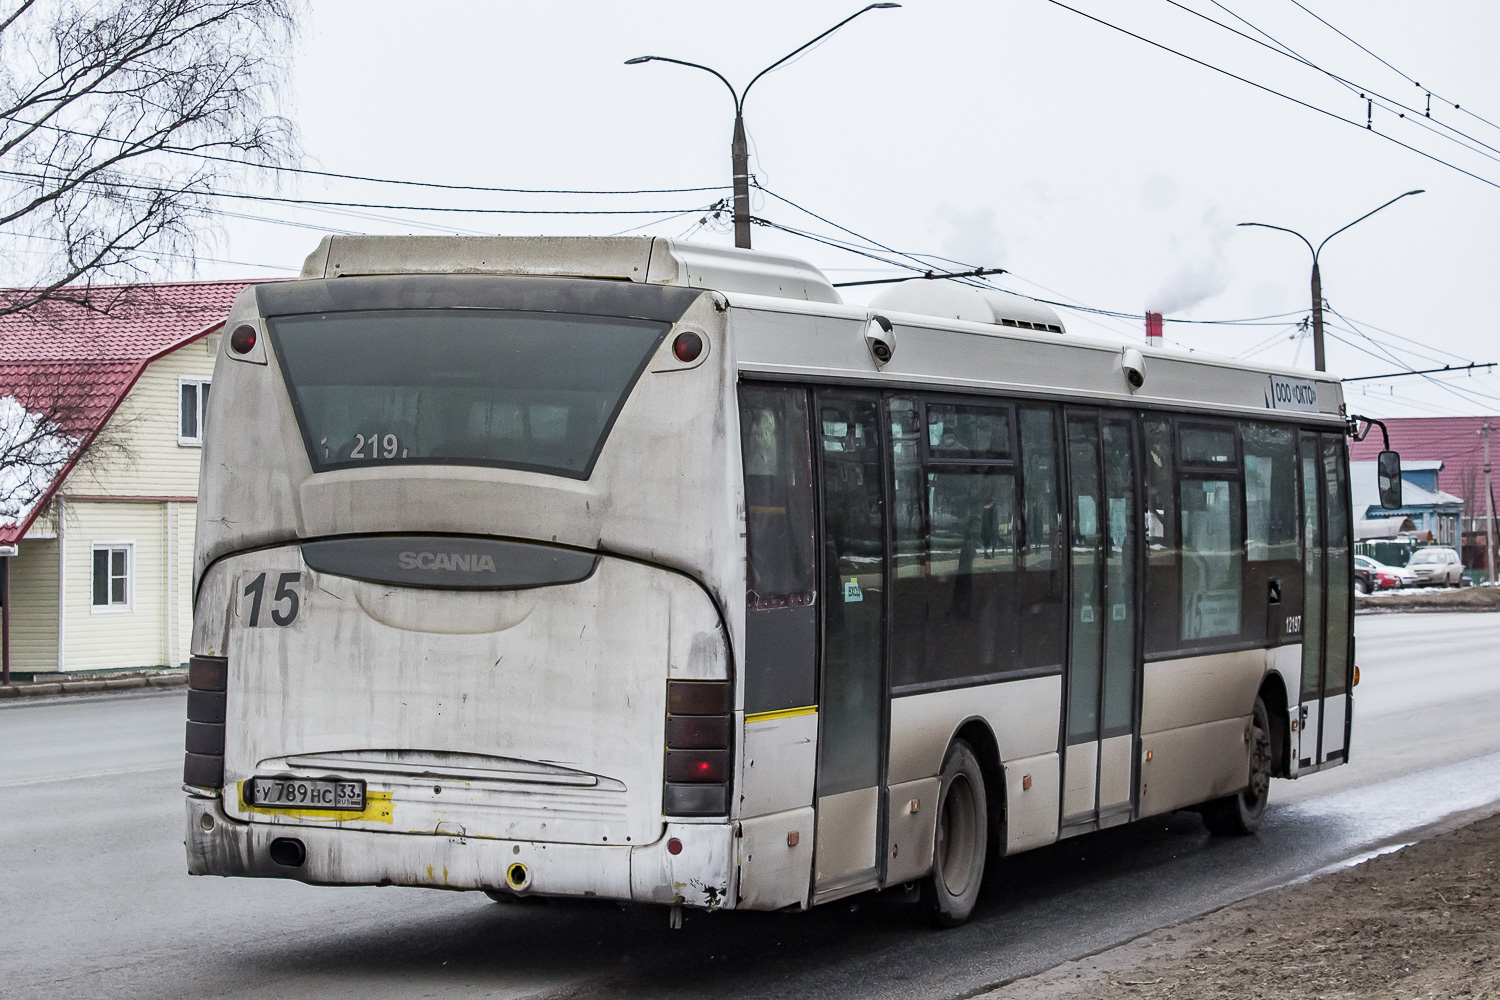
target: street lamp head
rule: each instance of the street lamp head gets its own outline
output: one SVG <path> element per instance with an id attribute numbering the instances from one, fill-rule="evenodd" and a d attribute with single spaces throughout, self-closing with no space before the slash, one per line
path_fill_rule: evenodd
<path id="1" fill-rule="evenodd" d="M 865 8 L 866 10 L 877 9 L 890 9 L 902 7 L 900 3 L 883 2 L 869 5 Z"/>
<path id="2" fill-rule="evenodd" d="M 1404 193 L 1403 197 L 1407 196 L 1420 194 L 1425 193 L 1425 189 L 1418 189 L 1410 191 Z"/>
<path id="3" fill-rule="evenodd" d="M 653 56 L 641 56 L 625 60 L 624 65 L 633 65 L 640 64 L 655 60 L 659 57 Z"/>

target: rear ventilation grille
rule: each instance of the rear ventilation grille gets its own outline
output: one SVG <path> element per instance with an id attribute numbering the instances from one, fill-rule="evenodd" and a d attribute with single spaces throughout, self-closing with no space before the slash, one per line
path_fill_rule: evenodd
<path id="1" fill-rule="evenodd" d="M 1048 324 L 1005 318 L 1000 319 L 1001 325 L 1008 327 L 1059 333 L 1064 333 L 1062 326 L 1054 324 Z"/>

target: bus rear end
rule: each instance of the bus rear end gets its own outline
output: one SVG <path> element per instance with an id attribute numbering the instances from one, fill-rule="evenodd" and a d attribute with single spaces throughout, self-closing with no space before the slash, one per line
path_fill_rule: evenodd
<path id="1" fill-rule="evenodd" d="M 191 873 L 290 878 L 316 884 L 416 886 L 723 906 L 734 900 L 731 782 L 736 724 L 724 594 L 743 586 L 731 450 L 733 389 L 723 336 L 722 299 L 697 289 L 594 278 L 467 274 L 387 274 L 262 284 L 244 292 L 229 319 L 215 376 L 203 458 L 185 772 Z"/>

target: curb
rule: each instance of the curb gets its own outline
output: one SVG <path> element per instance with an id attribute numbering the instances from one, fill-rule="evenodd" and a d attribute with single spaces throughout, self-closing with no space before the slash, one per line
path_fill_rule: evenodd
<path id="1" fill-rule="evenodd" d="M 0 700 L 80 694 L 90 694 L 135 689 L 176 687 L 186 685 L 188 672 L 181 670 L 146 675 L 139 675 L 97 679 L 54 682 L 23 682 L 0 686 Z"/>

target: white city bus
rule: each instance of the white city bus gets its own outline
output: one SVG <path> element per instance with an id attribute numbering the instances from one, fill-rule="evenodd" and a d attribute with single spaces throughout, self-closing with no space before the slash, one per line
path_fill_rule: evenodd
<path id="1" fill-rule="evenodd" d="M 216 368 L 202 462 L 185 776 L 191 873 L 487 891 L 497 901 L 571 895 L 732 910 L 801 908 L 867 890 L 918 884 L 940 923 L 969 916 L 987 860 L 1147 816 L 1196 807 L 1214 832 L 1253 832 L 1273 776 L 1294 777 L 1347 760 L 1352 702 L 1351 526 L 1343 402 L 1335 379 L 1075 337 L 1044 304 L 1001 293 L 927 280 L 894 285 L 869 306 L 847 305 L 818 270 L 790 258 L 655 239 L 325 238 L 296 281 L 254 284 L 235 301 Z"/>

